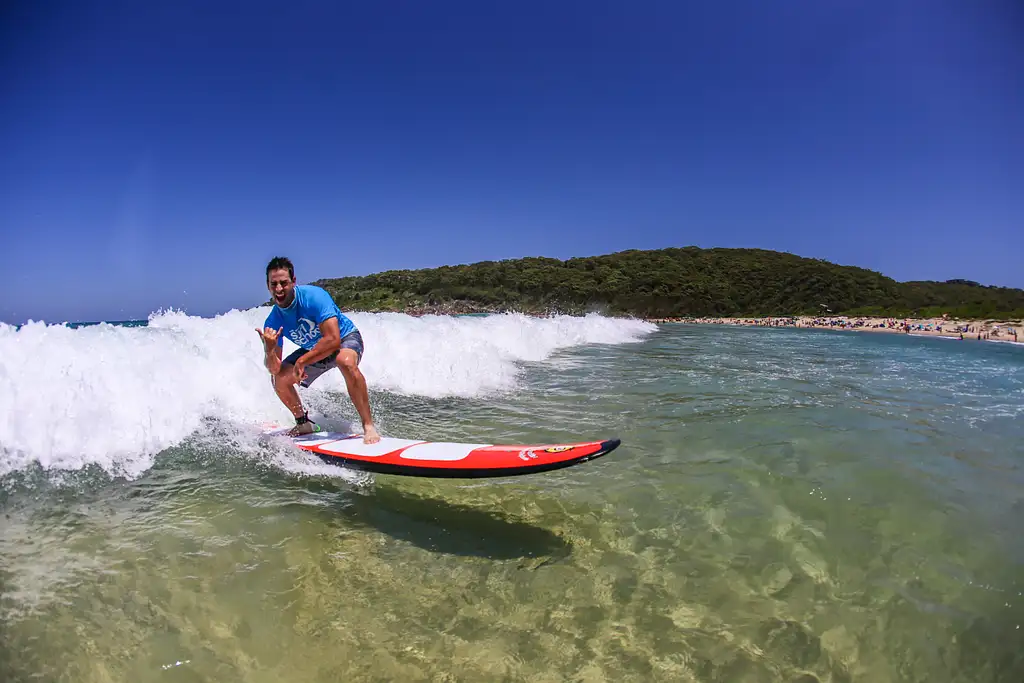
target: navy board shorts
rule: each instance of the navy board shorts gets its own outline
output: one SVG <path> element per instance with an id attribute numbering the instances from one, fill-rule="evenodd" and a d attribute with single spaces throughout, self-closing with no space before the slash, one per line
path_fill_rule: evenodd
<path id="1" fill-rule="evenodd" d="M 318 377 L 336 366 L 336 359 L 339 352 L 336 352 L 316 362 L 305 366 L 306 378 L 300 382 L 301 386 L 308 388 Z M 354 330 L 341 339 L 341 349 L 353 349 L 357 354 L 357 364 L 361 359 L 365 347 L 359 330 Z M 294 365 L 298 358 L 309 351 L 300 347 L 287 356 L 282 363 Z"/>

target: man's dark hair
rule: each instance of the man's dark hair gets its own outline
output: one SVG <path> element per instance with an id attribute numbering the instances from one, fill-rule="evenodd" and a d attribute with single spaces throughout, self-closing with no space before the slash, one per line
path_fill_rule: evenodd
<path id="1" fill-rule="evenodd" d="M 287 269 L 291 279 L 295 280 L 293 263 L 286 257 L 282 257 L 274 257 L 268 264 L 266 270 L 266 276 L 268 284 L 269 282 L 269 275 L 271 271 L 282 269 Z"/>

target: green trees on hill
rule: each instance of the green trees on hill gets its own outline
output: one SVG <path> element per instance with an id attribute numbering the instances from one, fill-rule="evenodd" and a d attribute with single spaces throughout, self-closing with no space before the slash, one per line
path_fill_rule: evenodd
<path id="1" fill-rule="evenodd" d="M 463 313 L 514 310 L 529 313 L 583 313 L 596 311 L 612 315 L 650 317 L 745 316 L 815 314 L 922 316 L 948 314 L 959 317 L 1024 318 L 1024 290 L 983 286 L 966 280 L 902 283 L 869 270 L 769 250 L 684 247 L 644 251 L 636 250 L 565 260 L 537 257 L 417 270 L 388 271 L 366 276 L 319 280 L 314 283 L 328 289 L 342 308 L 353 310 Z"/>

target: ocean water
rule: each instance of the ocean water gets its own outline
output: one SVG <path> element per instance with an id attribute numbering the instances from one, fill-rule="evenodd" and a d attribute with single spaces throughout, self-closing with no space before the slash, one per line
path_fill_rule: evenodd
<path id="1" fill-rule="evenodd" d="M 368 346 L 363 362 L 379 427 L 386 435 L 475 442 L 533 443 L 619 437 L 623 446 L 598 461 L 546 474 L 496 480 L 448 481 L 350 473 L 257 438 L 260 423 L 289 417 L 272 392 L 260 355 L 261 311 L 246 311 L 206 320 L 168 312 L 134 328 L 122 325 L 0 327 L 0 681 L 134 682 L 265 681 L 558 681 L 1013 682 L 1024 675 L 1024 348 L 884 334 L 644 323 L 600 317 L 535 319 L 516 315 L 460 318 L 354 314 Z M 302 395 L 324 426 L 342 429 L 357 418 L 334 372 Z"/>

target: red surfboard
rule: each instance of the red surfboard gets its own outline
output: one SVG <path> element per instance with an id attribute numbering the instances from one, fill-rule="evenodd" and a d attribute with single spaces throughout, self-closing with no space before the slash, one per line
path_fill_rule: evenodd
<path id="1" fill-rule="evenodd" d="M 563 444 L 505 445 L 423 441 L 385 437 L 375 444 L 364 445 L 361 434 L 322 432 L 299 436 L 287 436 L 287 427 L 264 432 L 269 436 L 282 436 L 292 441 L 299 449 L 315 454 L 327 463 L 369 472 L 407 476 L 449 478 L 477 478 L 514 476 L 556 470 L 589 461 L 609 453 L 620 445 L 620 439 Z"/>

